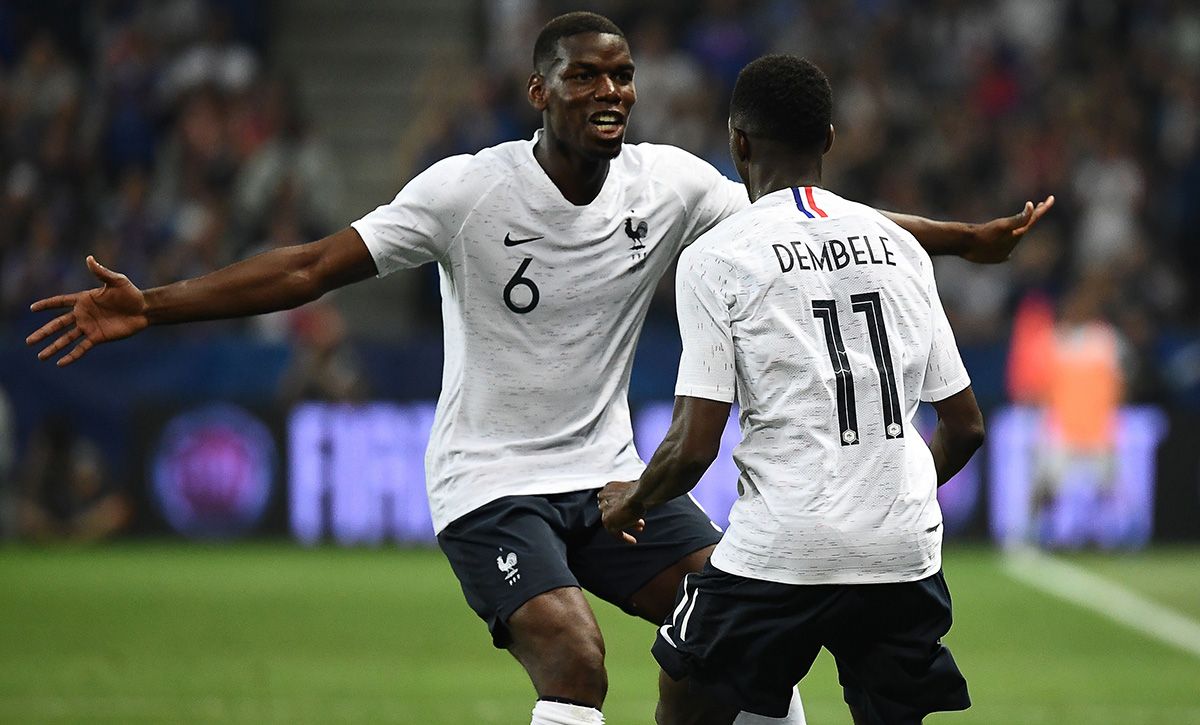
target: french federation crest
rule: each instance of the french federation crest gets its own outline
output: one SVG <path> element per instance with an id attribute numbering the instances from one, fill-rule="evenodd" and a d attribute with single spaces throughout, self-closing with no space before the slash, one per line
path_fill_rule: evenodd
<path id="1" fill-rule="evenodd" d="M 648 232 L 648 226 L 647 222 L 643 220 L 639 221 L 635 227 L 633 217 L 628 217 L 625 221 L 624 229 L 627 236 L 632 240 L 633 244 L 630 249 L 632 252 L 646 248 L 642 241 Z"/>
<path id="2" fill-rule="evenodd" d="M 516 552 L 509 552 L 505 557 L 501 549 L 501 555 L 496 558 L 498 568 L 503 574 L 510 587 L 521 578 L 518 567 L 518 558 Z"/>

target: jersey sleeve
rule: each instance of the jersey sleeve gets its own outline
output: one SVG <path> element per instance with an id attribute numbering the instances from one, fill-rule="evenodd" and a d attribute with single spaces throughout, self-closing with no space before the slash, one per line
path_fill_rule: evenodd
<path id="1" fill-rule="evenodd" d="M 731 403 L 735 400 L 736 379 L 735 356 L 730 310 L 734 296 L 733 290 L 735 283 L 732 270 L 727 263 L 713 256 L 689 250 L 681 257 L 676 283 L 676 304 L 682 342 L 682 349 L 675 394 Z"/>
<path id="2" fill-rule="evenodd" d="M 447 158 L 434 164 L 408 182 L 390 203 L 381 206 L 351 224 L 363 239 L 375 262 L 381 277 L 401 269 L 414 267 L 445 258 L 449 245 L 469 210 L 466 202 L 470 196 L 471 185 L 466 182 L 466 171 L 472 157 L 466 155 Z"/>
<path id="3" fill-rule="evenodd" d="M 663 162 L 669 167 L 677 191 L 684 201 L 688 223 L 682 244 L 688 245 L 714 227 L 717 223 L 750 205 L 747 191 L 743 185 L 726 177 L 710 164 L 686 151 L 674 147 L 664 146 Z"/>
<path id="4" fill-rule="evenodd" d="M 970 379 L 963 363 L 951 328 L 930 272 L 929 276 L 930 296 L 931 344 L 921 396 L 922 401 L 937 402 L 960 392 L 970 385 Z"/>

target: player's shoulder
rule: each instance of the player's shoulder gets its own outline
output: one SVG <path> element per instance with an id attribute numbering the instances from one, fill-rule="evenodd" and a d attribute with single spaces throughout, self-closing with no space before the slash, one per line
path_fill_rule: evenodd
<path id="1" fill-rule="evenodd" d="M 527 162 L 520 154 L 520 147 L 523 142 L 515 141 L 501 144 L 483 149 L 475 153 L 450 156 L 435 162 L 410 182 L 429 192 L 438 191 L 438 197 L 448 201 L 452 199 L 461 204 L 468 203 L 484 195 L 500 184 L 512 181 L 521 166 Z M 525 155 L 532 159 L 532 154 Z"/>
<path id="2" fill-rule="evenodd" d="M 510 141 L 482 149 L 474 153 L 451 156 L 443 159 L 430 166 L 431 171 L 435 170 L 458 181 L 474 185 L 491 179 L 508 175 L 533 160 L 533 155 L 525 148 L 529 141 Z"/>
<path id="3" fill-rule="evenodd" d="M 725 266 L 736 266 L 739 253 L 746 245 L 742 241 L 747 231 L 748 221 L 752 216 L 752 206 L 731 215 L 700 236 L 682 252 L 680 260 L 695 265 L 703 265 L 718 262 Z"/>
<path id="4" fill-rule="evenodd" d="M 631 171 L 652 172 L 659 180 L 686 182 L 696 180 L 698 176 L 705 178 L 720 176 L 720 172 L 707 161 L 679 147 L 666 144 L 644 142 L 627 144 L 622 147 L 621 162 Z"/>

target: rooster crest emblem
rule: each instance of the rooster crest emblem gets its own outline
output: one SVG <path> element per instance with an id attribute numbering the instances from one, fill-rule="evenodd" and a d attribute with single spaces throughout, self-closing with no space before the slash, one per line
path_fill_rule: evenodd
<path id="1" fill-rule="evenodd" d="M 624 231 L 629 238 L 633 241 L 633 245 L 630 251 L 643 249 L 645 246 L 642 241 L 648 231 L 648 226 L 646 221 L 640 221 L 635 228 L 633 222 L 633 217 L 628 217 L 625 221 Z"/>
<path id="2" fill-rule="evenodd" d="M 520 579 L 520 575 L 517 566 L 518 558 L 515 552 L 509 552 L 506 557 L 502 554 L 496 558 L 498 568 L 504 575 L 507 582 L 512 586 L 514 582 Z"/>

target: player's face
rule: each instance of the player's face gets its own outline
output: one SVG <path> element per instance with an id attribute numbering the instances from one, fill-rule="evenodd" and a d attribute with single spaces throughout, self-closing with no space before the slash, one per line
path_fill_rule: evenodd
<path id="1" fill-rule="evenodd" d="M 530 101 L 543 115 L 546 131 L 555 141 L 588 158 L 611 159 L 619 154 L 631 108 L 636 101 L 636 93 L 633 80 L 634 68 L 628 45 L 620 36 L 597 33 L 583 33 L 563 38 L 559 41 L 560 54 L 546 76 L 534 75 L 530 83 Z"/>

